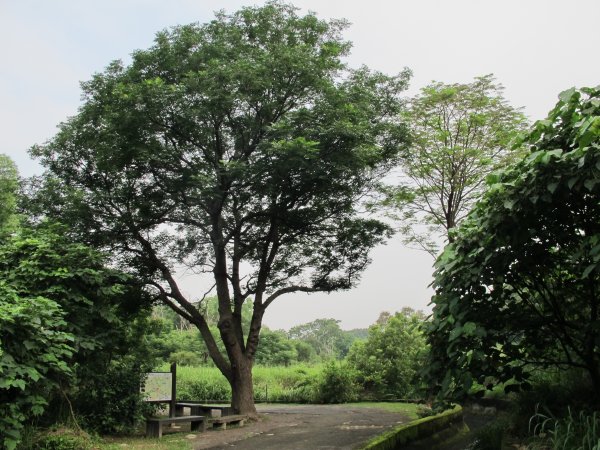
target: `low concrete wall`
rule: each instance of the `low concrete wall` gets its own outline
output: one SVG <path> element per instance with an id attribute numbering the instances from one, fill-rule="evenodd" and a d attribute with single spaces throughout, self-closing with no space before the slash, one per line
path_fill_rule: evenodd
<path id="1" fill-rule="evenodd" d="M 390 431 L 378 436 L 367 443 L 360 449 L 364 450 L 393 450 L 406 443 L 431 436 L 457 423 L 462 422 L 463 416 L 462 406 L 458 405 L 452 409 L 445 411 L 439 414 L 416 420 L 399 426 Z"/>

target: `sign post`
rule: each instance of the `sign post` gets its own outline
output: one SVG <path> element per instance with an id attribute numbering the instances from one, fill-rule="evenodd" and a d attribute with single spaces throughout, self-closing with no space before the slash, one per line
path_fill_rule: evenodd
<path id="1" fill-rule="evenodd" d="M 146 401 L 154 403 L 169 403 L 169 417 L 175 417 L 176 413 L 176 363 L 171 364 L 169 372 L 152 372 L 148 373 L 144 384 L 141 389 L 141 391 L 145 396 Z"/>
<path id="2" fill-rule="evenodd" d="M 176 409 L 176 367 L 177 369 L 176 363 L 172 363 L 170 367 L 171 374 L 172 376 L 171 395 L 171 399 L 169 409 L 169 417 L 175 417 Z"/>

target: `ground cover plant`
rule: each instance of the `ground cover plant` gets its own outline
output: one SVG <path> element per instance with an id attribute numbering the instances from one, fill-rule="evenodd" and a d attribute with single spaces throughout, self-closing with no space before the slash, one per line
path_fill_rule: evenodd
<path id="1" fill-rule="evenodd" d="M 581 410 L 577 415 L 569 407 L 567 416 L 560 418 L 556 418 L 551 413 L 539 411 L 530 419 L 530 430 L 534 437 L 530 444 L 531 448 L 549 448 L 553 450 L 600 450 L 600 412 L 587 413 Z"/>

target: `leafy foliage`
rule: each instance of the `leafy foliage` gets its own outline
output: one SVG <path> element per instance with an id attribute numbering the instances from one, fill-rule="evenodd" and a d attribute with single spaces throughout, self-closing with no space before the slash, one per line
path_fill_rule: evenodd
<path id="1" fill-rule="evenodd" d="M 44 223 L 36 228 L 24 227 L 7 239 L 0 247 L 0 282 L 6 291 L 3 297 L 6 305 L 14 304 L 1 317 L 8 322 L 2 327 L 4 355 L 8 362 L 15 361 L 16 372 L 4 369 L 2 382 L 7 383 L 20 375 L 25 378 L 16 385 L 9 386 L 13 404 L 35 400 L 40 403 L 26 407 L 38 416 L 46 409 L 46 416 L 39 419 L 40 423 L 65 419 L 71 408 L 83 419 L 82 424 L 98 430 L 113 431 L 131 423 L 141 415 L 139 392 L 140 377 L 145 365 L 147 371 L 153 363 L 144 344 L 144 335 L 149 327 L 144 308 L 147 304 L 147 299 L 125 274 L 105 267 L 103 256 L 70 239 L 64 227 Z M 31 418 L 30 414 L 6 415 L 21 423 Z M 19 391 L 15 386 L 26 392 L 17 398 Z M 36 372 L 27 371 L 29 366 L 36 368 Z M 38 326 L 31 338 L 26 337 Z M 31 392 L 24 390 L 31 383 Z"/>
<path id="2" fill-rule="evenodd" d="M 256 363 L 263 365 L 286 366 L 298 359 L 298 354 L 294 342 L 289 339 L 284 331 L 272 331 L 265 327 L 261 330 L 259 346 L 256 355 Z"/>
<path id="3" fill-rule="evenodd" d="M 317 319 L 311 322 L 292 327 L 288 333 L 290 338 L 308 343 L 315 351 L 317 355 L 324 359 L 339 358 L 345 356 L 349 348 L 351 338 L 339 327 L 339 320 L 331 319 Z"/>
<path id="4" fill-rule="evenodd" d="M 34 445 L 34 449 L 45 450 L 90 450 L 97 447 L 91 437 L 85 433 L 77 430 L 73 430 L 66 428 L 59 428 L 43 433 L 36 437 Z"/>
<path id="5" fill-rule="evenodd" d="M 233 386 L 235 408 L 252 414 L 251 369 L 265 308 L 280 296 L 292 292 L 332 291 L 351 287 L 369 261 L 368 250 L 384 240 L 389 230 L 381 221 L 359 215 L 359 200 L 390 167 L 406 139 L 406 128 L 396 120 L 403 106 L 399 96 L 408 83 L 408 71 L 392 78 L 365 69 L 348 70 L 341 61 L 351 46 L 340 37 L 344 21 L 319 21 L 313 13 L 300 17 L 292 6 L 270 1 L 263 7 L 245 8 L 231 15 L 221 13 L 209 24 L 183 26 L 159 33 L 152 48 L 135 52 L 129 67 L 117 61 L 84 85 L 84 103 L 78 114 L 62 125 L 56 138 L 32 151 L 50 171 L 41 197 L 46 200 L 45 213 L 63 219 L 92 243 L 108 247 L 118 262 L 140 275 L 162 301 L 199 328 L 212 359 Z M 178 287 L 175 270 L 183 265 L 213 275 L 219 303 L 219 334 L 225 344 L 226 356 L 221 353 L 205 318 Z M 253 317 L 246 336 L 242 327 L 242 307 L 247 298 L 253 298 Z"/>
<path id="6" fill-rule="evenodd" d="M 458 231 L 456 241 L 447 247 L 436 263 L 434 310 L 428 338 L 432 348 L 432 359 L 429 370 L 441 393 L 451 397 L 462 397 L 469 391 L 474 381 L 487 386 L 511 380 L 523 382 L 534 367 L 578 367 L 588 372 L 597 399 L 600 394 L 600 318 L 599 313 L 600 263 L 600 89 L 571 89 L 562 93 L 559 101 L 546 120 L 538 121 L 524 141 L 531 149 L 529 156 L 505 171 L 490 177 L 488 190 Z"/>
<path id="7" fill-rule="evenodd" d="M 396 399 L 414 397 L 419 390 L 418 375 L 423 366 L 426 355 L 426 343 L 421 328 L 424 319 L 422 315 L 406 307 L 406 309 L 389 317 L 385 321 L 375 324 L 369 328 L 368 338 L 364 341 L 357 341 L 353 344 L 347 357 L 348 363 L 357 373 L 357 379 L 365 391 L 378 398 L 391 398 Z"/>
<path id="8" fill-rule="evenodd" d="M 421 94 L 412 99 L 408 113 L 413 139 L 413 144 L 402 153 L 401 167 L 406 180 L 397 186 L 383 188 L 386 195 L 383 205 L 391 207 L 392 215 L 401 219 L 400 229 L 405 237 L 406 243 L 423 249 L 436 256 L 438 252 L 436 241 L 440 237 L 452 241 L 451 230 L 460 223 L 482 192 L 487 175 L 515 158 L 516 152 L 508 150 L 508 144 L 524 127 L 526 122 L 522 112 L 508 105 L 502 94 L 503 87 L 495 83 L 492 74 L 476 78 L 471 84 L 447 84 L 436 82 L 422 89 Z"/>
<path id="9" fill-rule="evenodd" d="M 357 400 L 358 396 L 358 387 L 356 383 L 356 375 L 352 369 L 345 363 L 340 363 L 333 361 L 329 361 L 324 367 L 318 387 L 318 400 L 323 403 L 345 403 Z"/>
<path id="10" fill-rule="evenodd" d="M 19 187 L 18 171 L 13 161 L 6 155 L 0 153 L 0 237 L 15 229 L 17 220 L 16 212 L 17 194 Z"/>
<path id="11" fill-rule="evenodd" d="M 23 296 L 8 283 L 5 278 L 0 276 L 0 446 L 9 450 L 14 449 L 20 440 L 24 423 L 34 417 L 42 414 L 47 403 L 47 397 L 59 378 L 70 376 L 71 371 L 67 363 L 73 352 L 73 335 L 65 331 L 64 314 L 56 302 L 40 296 Z"/>

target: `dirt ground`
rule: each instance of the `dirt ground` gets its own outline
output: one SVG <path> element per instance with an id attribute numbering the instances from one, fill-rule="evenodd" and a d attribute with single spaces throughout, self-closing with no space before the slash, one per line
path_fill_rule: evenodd
<path id="1" fill-rule="evenodd" d="M 205 433 L 187 435 L 195 449 L 226 449 L 233 448 L 243 450 L 255 449 L 269 450 L 296 449 L 300 450 L 313 449 L 353 449 L 373 437 L 399 424 L 409 422 L 409 418 L 401 413 L 390 412 L 373 408 L 351 407 L 340 405 L 258 405 L 259 421 L 246 423 L 243 427 L 231 428 L 224 431 L 209 431 Z"/>

